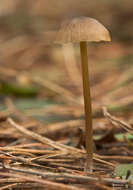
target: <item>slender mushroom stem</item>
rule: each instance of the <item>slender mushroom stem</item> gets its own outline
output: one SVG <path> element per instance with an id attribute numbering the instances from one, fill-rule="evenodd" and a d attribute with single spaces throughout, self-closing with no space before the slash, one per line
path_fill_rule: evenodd
<path id="1" fill-rule="evenodd" d="M 93 167 L 93 139 L 92 122 L 92 111 L 91 104 L 90 87 L 89 80 L 88 63 L 87 46 L 87 42 L 80 42 L 81 61 L 82 69 L 83 88 L 84 99 L 85 113 L 85 129 L 86 127 L 85 136 L 85 141 L 86 145 L 87 157 L 85 167 L 86 172 L 89 168 L 89 171 L 92 171 Z"/>

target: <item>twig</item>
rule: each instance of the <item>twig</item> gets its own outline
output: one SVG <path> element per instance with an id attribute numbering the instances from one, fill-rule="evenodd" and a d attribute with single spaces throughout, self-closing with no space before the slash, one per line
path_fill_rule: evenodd
<path id="1" fill-rule="evenodd" d="M 75 147 L 70 147 L 66 145 L 64 145 L 60 143 L 58 143 L 40 135 L 34 132 L 30 131 L 26 129 L 22 126 L 18 124 L 17 124 L 10 118 L 8 118 L 7 121 L 14 127 L 24 134 L 42 143 L 52 147 L 63 151 L 66 152 L 71 153 L 69 152 L 73 153 L 75 152 L 78 153 L 84 152 L 82 150 L 74 148 Z"/>
<path id="2" fill-rule="evenodd" d="M 19 158 L 17 155 L 17 157 L 8 153 L 6 153 L 2 151 L 0 151 L 0 153 L 5 155 L 9 157 L 10 160 L 16 161 L 26 164 L 31 164 L 30 160 L 27 159 L 19 156 Z"/>
<path id="3" fill-rule="evenodd" d="M 26 180 L 17 178 L 9 177 L 11 178 L 6 178 L 0 179 L 0 184 L 5 183 L 15 183 L 26 182 L 24 181 Z"/>
<path id="4" fill-rule="evenodd" d="M 46 150 L 32 149 L 27 149 L 14 147 L 10 146 L 11 147 L 8 146 L 6 147 L 0 147 L 0 150 L 5 151 L 15 151 L 17 154 L 17 152 L 26 153 L 39 154 L 43 154 L 44 156 L 44 154 L 57 153 L 55 152 L 59 153 L 62 151 L 54 151 L 54 152 L 51 150 Z"/>
<path id="5" fill-rule="evenodd" d="M 102 190 L 114 190 L 114 188 L 109 187 L 103 184 L 97 182 L 96 184 L 95 182 L 96 187 L 97 187 Z"/>
<path id="6" fill-rule="evenodd" d="M 43 172 L 35 170 L 18 168 L 11 167 L 7 167 L 8 170 L 12 170 L 12 171 L 25 173 L 34 175 L 38 175 L 43 177 L 46 178 L 50 178 L 54 179 L 63 178 L 71 180 L 76 180 L 76 183 L 80 183 L 83 182 L 81 183 L 97 182 L 100 180 L 98 179 L 100 178 L 96 177 L 89 176 L 77 175 L 78 174 L 74 175 L 66 173 L 57 173 L 47 172 Z M 102 180 L 105 184 L 109 185 L 116 184 L 120 184 L 125 185 L 129 183 L 129 180 L 121 180 L 109 178 L 103 178 Z M 0 174 L 1 176 L 1 172 Z"/>
<path id="7" fill-rule="evenodd" d="M 12 184 L 6 185 L 2 187 L 0 187 L 0 190 L 11 189 L 17 186 L 18 184 L 19 183 L 14 183 Z"/>
<path id="8" fill-rule="evenodd" d="M 83 150 L 72 147 L 58 143 L 40 135 L 35 133 L 36 132 L 32 132 L 20 125 L 15 123 L 11 118 L 8 118 L 7 120 L 11 125 L 24 134 L 44 144 L 46 144 L 52 147 L 60 150 L 64 152 L 65 153 L 71 154 L 75 156 L 75 157 L 84 158 L 85 156 L 85 151 Z M 114 164 L 111 163 L 100 159 L 99 157 L 98 159 L 98 155 L 94 154 L 94 160 L 95 160 L 102 163 L 106 164 L 112 167 L 114 167 Z"/>
<path id="9" fill-rule="evenodd" d="M 119 161 L 117 160 L 128 162 L 129 161 L 133 161 L 133 156 L 122 156 L 124 155 L 120 156 L 106 156 L 102 155 L 101 158 L 107 160 L 112 160 Z M 100 156 L 99 155 L 99 157 L 100 157 Z"/>
<path id="10" fill-rule="evenodd" d="M 39 178 L 32 175 L 33 176 L 28 176 L 17 174 L 11 173 L 7 172 L 9 173 L 4 172 L 0 172 L 0 176 L 6 176 L 10 177 L 9 176 L 13 177 L 17 178 L 15 177 L 29 181 L 40 183 L 44 185 L 44 186 L 51 187 L 50 189 L 52 188 L 54 190 L 63 190 L 61 189 L 66 190 L 86 190 L 83 188 L 79 188 L 68 185 L 65 185 L 60 183 L 60 184 L 55 182 L 47 181 L 49 180 L 39 179 Z"/>
<path id="11" fill-rule="evenodd" d="M 131 132 L 132 128 L 130 125 L 123 121 L 119 119 L 117 119 L 117 118 L 113 116 L 108 112 L 106 107 L 103 107 L 103 111 L 104 115 L 112 124 L 116 126 L 120 126 L 128 132 L 132 134 L 133 136 L 133 132 L 132 130 Z"/>
<path id="12" fill-rule="evenodd" d="M 45 137 L 40 136 L 42 135 L 37 134 L 34 132 L 30 131 L 26 129 L 22 126 L 17 124 L 10 118 L 8 118 L 7 121 L 14 127 L 24 134 L 28 136 L 33 138 L 33 139 L 37 140 L 42 143 L 48 145 L 52 147 L 60 150 L 64 150 L 64 148 L 63 148 L 55 142 Z"/>

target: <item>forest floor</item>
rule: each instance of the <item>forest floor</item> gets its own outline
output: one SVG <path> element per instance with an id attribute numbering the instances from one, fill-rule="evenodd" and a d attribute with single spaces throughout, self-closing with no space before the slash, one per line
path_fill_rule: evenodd
<path id="1" fill-rule="evenodd" d="M 5 57 L 5 62 L 0 65 L 0 94 L 0 159 L 0 190 L 9 189 L 21 189 L 25 190 L 42 189 L 54 190 L 58 189 L 69 190 L 77 190 L 100 189 L 107 190 L 122 189 L 133 189 L 133 91 L 133 68 L 132 64 L 133 60 L 133 48 L 128 48 L 121 44 L 102 44 L 98 45 L 92 45 L 88 47 L 90 79 L 91 85 L 92 106 L 93 110 L 94 152 L 93 158 L 94 162 L 94 167 L 92 173 L 84 171 L 86 156 L 84 142 L 80 143 L 80 139 L 84 136 L 84 108 L 82 90 L 82 84 L 80 66 L 80 57 L 75 58 L 74 48 L 78 56 L 78 47 L 71 46 L 63 52 L 59 47 L 48 50 L 36 47 L 27 49 L 24 45 L 25 52 L 22 45 L 18 46 L 23 53 L 14 52 Z M 67 56 L 63 59 L 61 55 L 67 52 Z M 8 44 L 4 47 L 7 51 Z M 45 51 L 45 58 L 42 56 Z M 18 43 L 16 41 L 11 43 Z"/>

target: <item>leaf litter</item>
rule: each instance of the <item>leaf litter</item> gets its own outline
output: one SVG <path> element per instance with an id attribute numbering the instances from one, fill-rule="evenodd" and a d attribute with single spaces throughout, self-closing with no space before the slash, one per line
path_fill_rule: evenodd
<path id="1" fill-rule="evenodd" d="M 54 189 L 60 188 L 61 189 L 105 189 L 119 188 L 124 189 L 127 187 L 131 190 L 132 186 L 132 170 L 130 173 L 130 167 L 133 158 L 132 143 L 132 137 L 128 138 L 128 136 L 133 134 L 131 115 L 131 109 L 126 111 L 123 109 L 131 106 L 130 98 L 123 102 L 124 94 L 120 99 L 117 106 L 114 100 L 107 99 L 108 97 L 112 99 L 109 92 L 108 84 L 113 84 L 113 80 L 106 80 L 106 84 L 104 81 L 108 77 L 105 75 L 101 80 L 92 86 L 93 91 L 98 90 L 98 96 L 92 93 L 92 98 L 95 97 L 93 101 L 94 133 L 95 144 L 94 163 L 94 173 L 88 173 L 84 172 L 85 152 L 84 141 L 81 143 L 79 148 L 77 148 L 80 136 L 84 135 L 84 124 L 83 105 L 82 101 L 77 101 L 76 96 L 77 96 L 72 89 L 71 93 L 68 89 L 72 87 L 70 86 L 67 90 L 60 84 L 54 84 L 52 80 L 47 82 L 44 78 L 34 77 L 34 74 L 27 73 L 27 75 L 34 84 L 38 84 L 44 88 L 48 87 L 56 95 L 54 99 L 55 103 L 47 103 L 47 100 L 43 101 L 36 106 L 34 106 L 34 101 L 29 104 L 29 106 L 23 107 L 24 103 L 18 105 L 15 99 L 8 98 L 4 99 L 5 105 L 0 114 L 0 123 L 1 127 L 0 132 L 1 143 L 0 152 L 1 167 L 0 172 L 0 179 L 1 189 L 15 188 L 19 189 L 21 187 L 24 189 L 28 188 L 32 189 L 38 185 L 39 189 L 45 188 Z M 55 114 L 55 119 L 59 114 L 60 120 L 51 122 L 52 120 L 47 121 L 47 117 L 53 117 Z M 102 110 L 102 106 L 104 98 L 108 100 Z M 115 137 L 120 133 L 124 135 L 123 139 Z M 100 85 L 105 87 L 104 92 L 102 86 L 100 92 Z M 14 77 L 18 77 L 15 71 L 14 72 Z M 44 117 L 43 123 L 40 117 Z M 131 120 L 129 124 L 127 118 Z M 101 99 L 102 104 L 99 104 L 100 100 Z M 59 96 L 61 100 L 59 104 Z M 101 74 L 97 72 L 96 75 Z M 126 178 L 127 174 L 130 176 Z M 125 113 L 127 116 L 125 119 Z"/>

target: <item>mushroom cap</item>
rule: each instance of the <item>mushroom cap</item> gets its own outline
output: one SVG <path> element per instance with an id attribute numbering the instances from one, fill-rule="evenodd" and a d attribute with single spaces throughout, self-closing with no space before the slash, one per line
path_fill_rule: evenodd
<path id="1" fill-rule="evenodd" d="M 92 42 L 107 41 L 111 41 L 111 38 L 108 30 L 99 22 L 95 19 L 88 17 L 78 17 L 76 18 L 72 18 L 74 19 L 67 20 L 63 22 L 62 23 L 60 28 L 56 35 L 54 44 L 55 43 L 60 44 L 67 43 L 71 43 L 85 41 Z"/>

